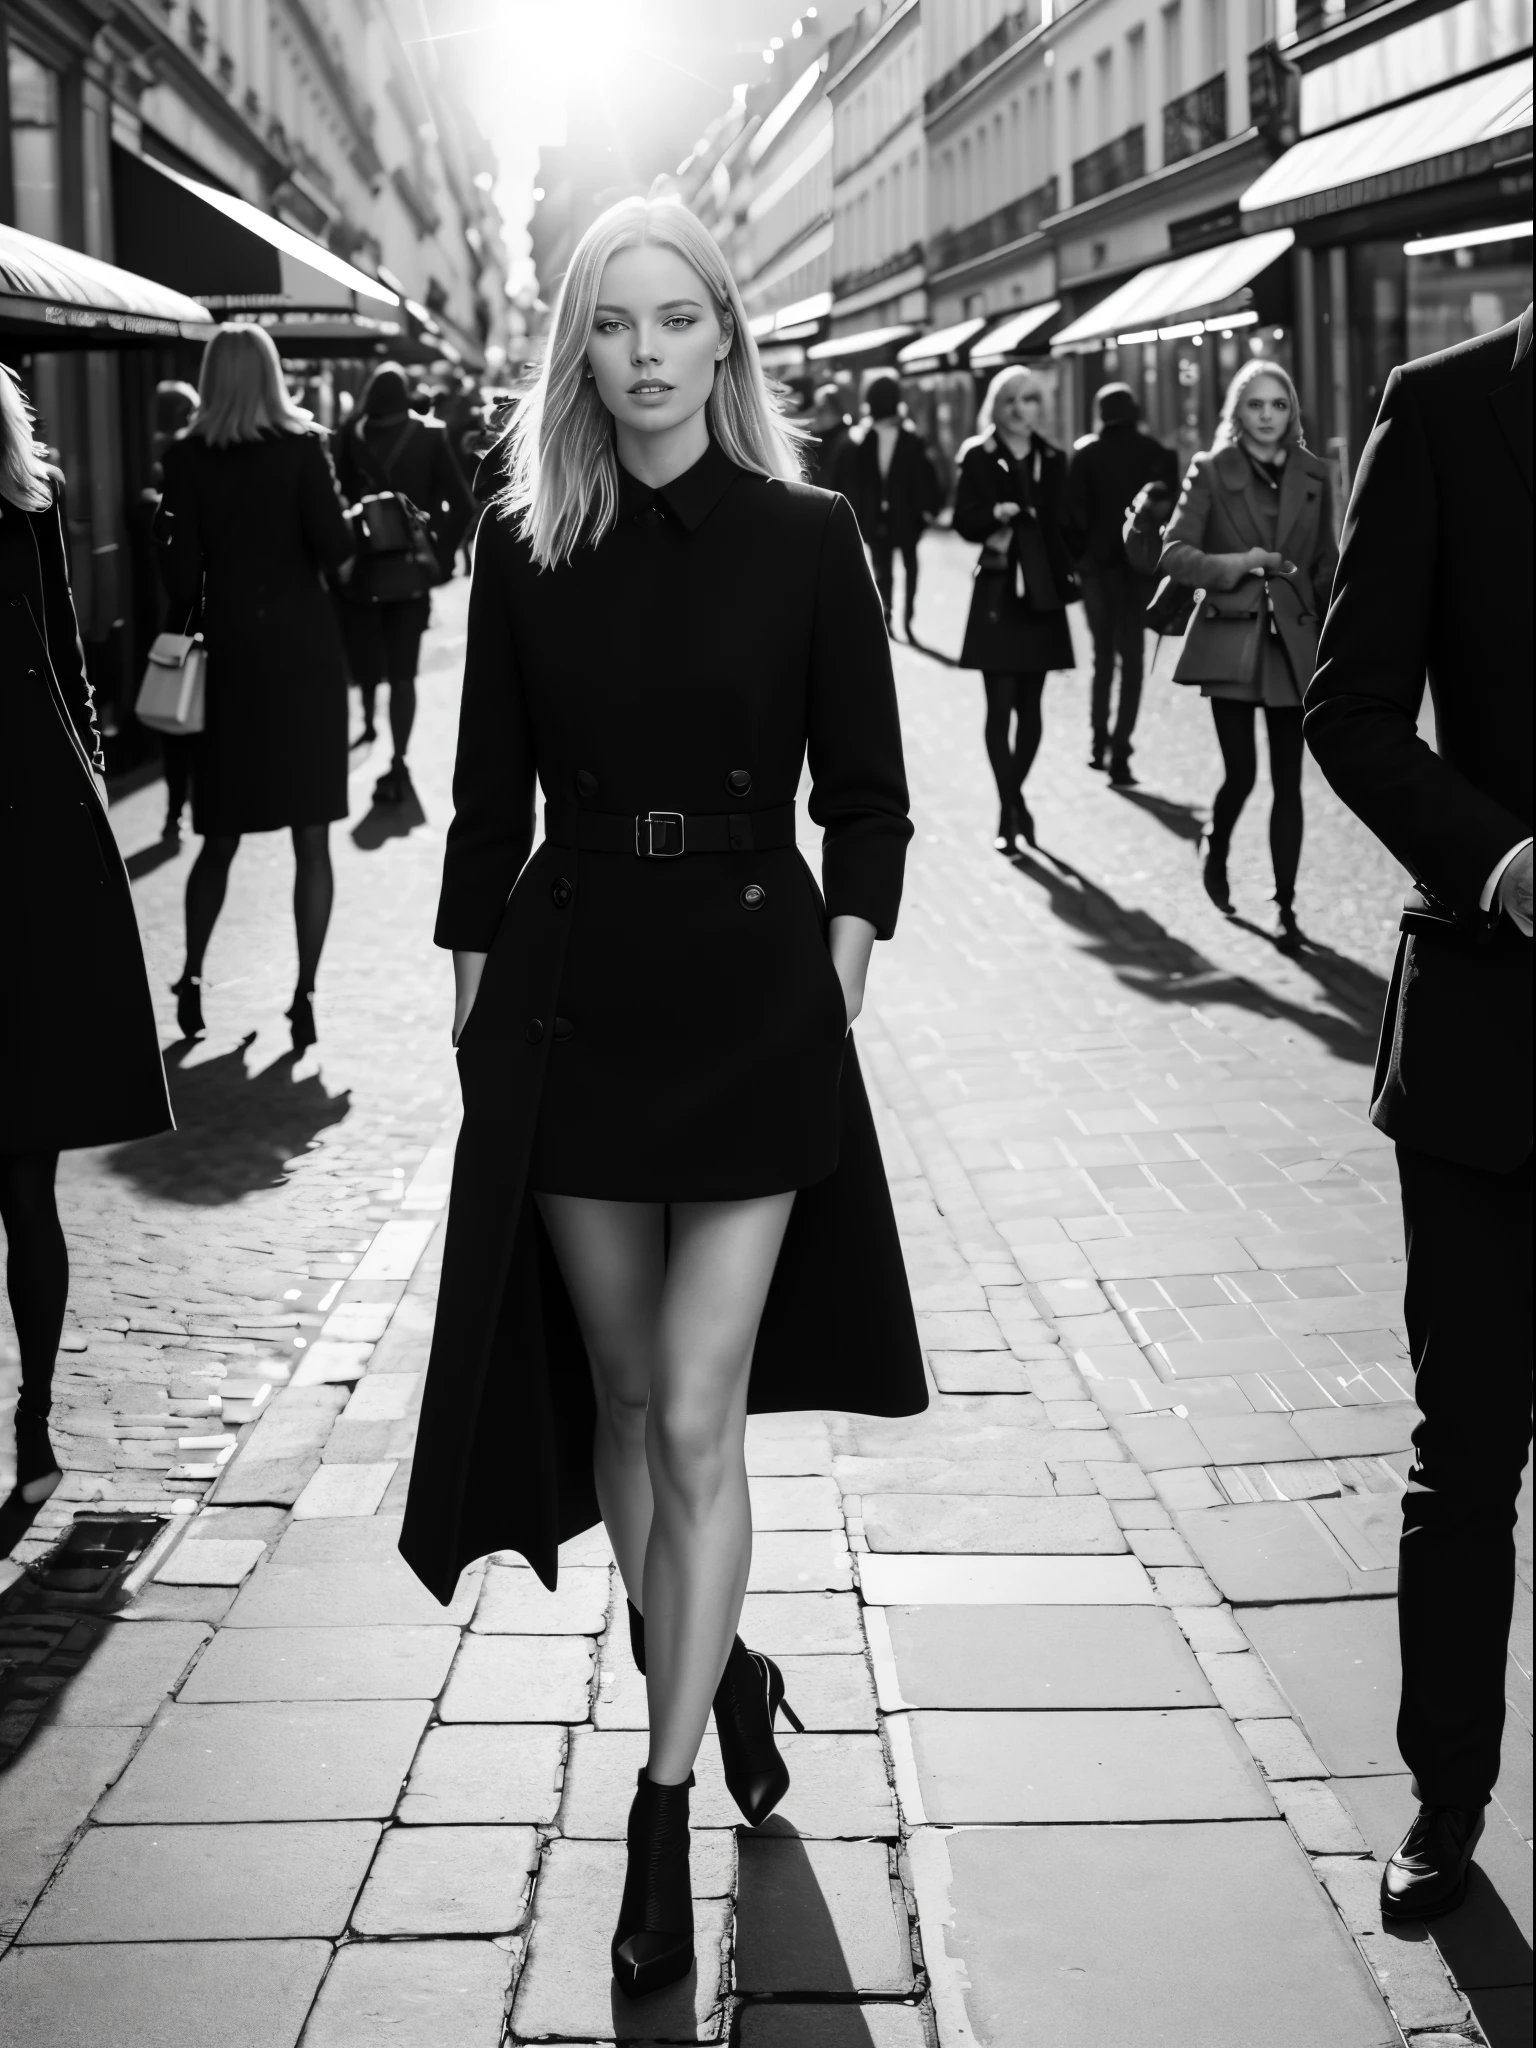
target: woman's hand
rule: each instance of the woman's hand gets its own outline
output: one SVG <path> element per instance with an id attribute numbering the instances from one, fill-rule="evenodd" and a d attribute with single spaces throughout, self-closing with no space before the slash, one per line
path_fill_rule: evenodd
<path id="1" fill-rule="evenodd" d="M 453 957 L 456 996 L 452 1033 L 452 1043 L 457 1045 L 474 1006 L 488 956 L 485 952 L 455 951 Z"/>
<path id="2" fill-rule="evenodd" d="M 862 1010 L 868 969 L 876 932 L 875 926 L 863 918 L 852 915 L 838 915 L 830 920 L 829 942 L 832 961 L 842 987 L 850 1028 Z"/>
<path id="3" fill-rule="evenodd" d="M 993 505 L 993 516 L 1002 524 L 1006 524 L 1017 518 L 1021 508 L 1017 502 L 1011 501 L 1004 501 Z"/>
<path id="4" fill-rule="evenodd" d="M 1255 546 L 1247 550 L 1245 554 L 1238 558 L 1242 565 L 1241 574 L 1250 575 L 1260 575 L 1279 572 L 1285 567 L 1284 558 L 1277 552 Z"/>

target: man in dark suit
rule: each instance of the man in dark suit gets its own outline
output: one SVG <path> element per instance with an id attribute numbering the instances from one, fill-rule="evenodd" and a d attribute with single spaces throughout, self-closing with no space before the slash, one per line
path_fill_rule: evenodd
<path id="1" fill-rule="evenodd" d="M 909 641 L 912 635 L 918 572 L 918 539 L 941 508 L 944 496 L 926 442 L 904 413 L 899 380 L 894 374 L 877 374 L 865 392 L 866 419 L 848 435 L 835 466 L 833 486 L 849 499 L 866 543 L 888 630 L 892 623 L 894 558 L 899 553 L 905 569 L 904 622 Z"/>
<path id="2" fill-rule="evenodd" d="M 1370 1116 L 1397 1144 L 1407 1241 L 1405 1312 L 1420 1409 L 1400 1547 L 1399 1615 L 1403 1676 L 1397 1739 L 1422 1805 L 1382 1878 L 1382 1912 L 1388 1920 L 1425 1919 L 1458 1905 L 1500 1763 L 1506 1650 L 1516 1573 L 1512 1535 L 1531 1426 L 1532 1028 L 1532 314 L 1513 324 L 1392 372 L 1355 486 L 1316 674 L 1305 698 L 1305 736 L 1331 784 L 1414 876 L 1386 1010 Z M 1435 709 L 1438 752 L 1416 733 L 1426 672 Z"/>
<path id="3" fill-rule="evenodd" d="M 828 382 L 815 392 L 812 420 L 816 439 L 806 446 L 811 465 L 808 480 L 819 488 L 834 489 L 838 462 L 852 426 L 852 421 L 843 409 L 842 396 L 837 384 Z"/>
<path id="4" fill-rule="evenodd" d="M 1121 537 L 1126 512 L 1145 484 L 1157 484 L 1167 489 L 1169 513 L 1178 487 L 1177 458 L 1140 425 L 1140 410 L 1129 386 L 1114 382 L 1099 389 L 1095 402 L 1100 431 L 1077 442 L 1067 475 L 1063 521 L 1066 540 L 1079 574 L 1094 651 L 1091 766 L 1109 769 L 1111 782 L 1124 787 L 1135 782 L 1130 767 L 1131 739 L 1138 713 L 1143 677 L 1145 613 L 1157 580 L 1131 568 Z M 1117 655 L 1121 667 L 1118 711 L 1111 735 L 1111 704 Z"/>

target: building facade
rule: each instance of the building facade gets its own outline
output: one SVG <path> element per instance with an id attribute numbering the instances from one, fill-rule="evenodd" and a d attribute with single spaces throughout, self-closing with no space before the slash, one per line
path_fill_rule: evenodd
<path id="1" fill-rule="evenodd" d="M 834 259 L 831 337 L 844 342 L 879 335 L 890 341 L 905 340 L 928 318 L 925 259 L 927 188 L 923 118 L 922 0 L 896 0 L 864 14 L 852 52 L 827 87 L 834 118 L 833 173 Z"/>

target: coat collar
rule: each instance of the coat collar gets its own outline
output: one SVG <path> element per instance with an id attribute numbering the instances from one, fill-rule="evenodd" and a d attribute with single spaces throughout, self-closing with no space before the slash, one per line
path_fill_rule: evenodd
<path id="1" fill-rule="evenodd" d="M 688 470 L 657 490 L 645 485 L 619 465 L 621 514 L 630 517 L 639 516 L 661 502 L 691 534 L 699 528 L 732 484 L 742 473 L 712 438 L 704 456 Z"/>

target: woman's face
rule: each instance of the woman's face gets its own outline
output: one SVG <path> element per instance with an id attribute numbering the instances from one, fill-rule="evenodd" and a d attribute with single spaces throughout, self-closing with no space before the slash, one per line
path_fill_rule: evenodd
<path id="1" fill-rule="evenodd" d="M 1016 439 L 1023 439 L 1039 429 L 1041 414 L 1041 395 L 1037 388 L 1022 380 L 1010 384 L 999 397 L 994 406 L 994 420 L 1004 432 Z"/>
<path id="2" fill-rule="evenodd" d="M 1244 392 L 1238 408 L 1238 424 L 1243 434 L 1262 449 L 1273 449 L 1284 439 L 1291 420 L 1291 403 L 1285 387 L 1279 380 L 1270 376 L 1260 376 Z"/>
<path id="3" fill-rule="evenodd" d="M 653 244 L 641 244 L 616 252 L 605 264 L 586 354 L 600 399 L 619 424 L 639 433 L 672 431 L 703 409 L 712 391 L 716 367 L 727 355 L 731 340 L 698 273 L 676 251 Z"/>

